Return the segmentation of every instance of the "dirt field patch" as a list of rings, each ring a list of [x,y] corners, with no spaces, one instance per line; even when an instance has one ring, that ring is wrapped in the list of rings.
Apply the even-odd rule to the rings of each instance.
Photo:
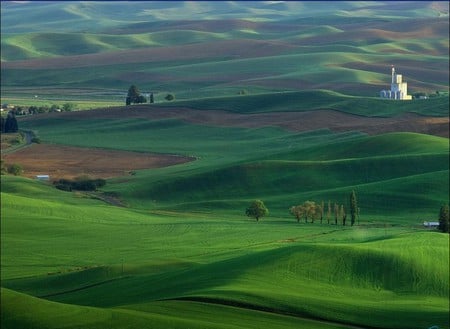
[[[147,154],[135,152],[102,150],[98,149],[73,147],[42,144],[33,144],[28,147],[21,149],[16,152],[1,156],[7,164],[18,163],[24,168],[24,176],[32,178],[40,174],[46,174],[50,175],[51,179],[66,178],[74,178],[78,176],[85,175],[95,178],[108,178],[126,175],[130,175],[133,170],[159,168],[192,161],[194,159],[185,157],[172,155],[163,155]]]

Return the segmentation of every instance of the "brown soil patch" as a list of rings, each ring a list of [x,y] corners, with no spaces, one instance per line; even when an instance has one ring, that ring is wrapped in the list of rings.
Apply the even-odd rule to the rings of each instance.
[[[40,174],[46,174],[50,175],[51,179],[66,178],[74,178],[78,176],[87,175],[93,178],[110,178],[124,175],[128,175],[134,170],[155,168],[159,168],[191,161],[194,159],[180,156],[148,154],[135,152],[106,150],[98,149],[63,146],[44,144],[33,144],[28,147],[21,149],[16,152],[1,156],[7,164],[18,163],[24,168],[24,176],[32,178]]]

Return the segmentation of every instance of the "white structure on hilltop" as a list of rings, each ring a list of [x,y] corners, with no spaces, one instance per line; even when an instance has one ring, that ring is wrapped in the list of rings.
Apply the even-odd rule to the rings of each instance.
[[[407,82],[403,82],[402,79],[402,75],[395,72],[395,69],[392,65],[391,80],[391,89],[389,90],[382,90],[380,93],[380,97],[383,98],[393,99],[400,100],[411,100],[412,96],[407,94]]]

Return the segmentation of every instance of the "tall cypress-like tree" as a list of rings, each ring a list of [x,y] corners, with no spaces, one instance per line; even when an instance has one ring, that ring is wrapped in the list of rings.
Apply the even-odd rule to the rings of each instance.
[[[335,225],[338,225],[339,208],[339,206],[336,202],[334,205],[334,211]]]
[[[355,191],[353,189],[350,195],[350,208],[351,222],[351,226],[353,226],[355,222],[358,210],[357,200]]]
[[[440,207],[439,222],[439,226],[438,228],[441,232],[446,233],[450,233],[449,216],[449,207],[448,205],[444,205]]]
[[[18,132],[18,125],[17,120],[13,112],[9,112],[5,122],[4,131],[6,133],[13,133]]]
[[[347,215],[345,211],[344,205],[341,205],[340,208],[340,214],[342,221],[342,225],[345,226],[346,224],[346,219]]]
[[[2,115],[0,118],[0,132],[3,133],[5,132],[5,121],[6,121],[4,117]]]
[[[327,223],[330,224],[331,212],[332,214],[331,205],[331,201],[329,200],[328,199],[327,215],[326,214],[327,219]]]
[[[129,100],[129,103],[138,103],[138,101],[140,94],[139,90],[135,85],[131,85],[128,90],[127,99],[127,104]]]

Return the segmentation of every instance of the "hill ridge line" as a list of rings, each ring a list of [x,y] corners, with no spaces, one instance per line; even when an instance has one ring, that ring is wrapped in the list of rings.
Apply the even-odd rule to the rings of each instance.
[[[298,313],[276,309],[275,308],[257,305],[240,301],[229,300],[217,298],[200,296],[185,296],[181,297],[172,298],[157,300],[160,301],[188,301],[219,305],[227,306],[244,309],[264,312],[274,314],[294,317],[313,321],[322,323],[327,324],[337,325],[347,329],[380,329],[376,327],[366,326],[362,327],[357,325],[350,324],[342,322],[337,322],[309,315],[305,312],[306,317]]]

